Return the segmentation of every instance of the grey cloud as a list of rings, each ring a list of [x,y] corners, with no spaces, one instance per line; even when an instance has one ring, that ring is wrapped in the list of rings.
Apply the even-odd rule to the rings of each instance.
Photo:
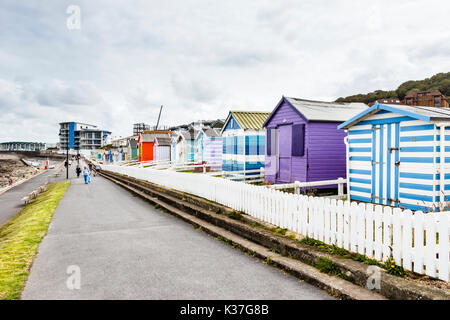
[[[37,100],[41,105],[59,107],[57,106],[76,105],[84,105],[91,106],[97,104],[101,99],[100,95],[96,87],[92,84],[88,82],[81,82],[71,85],[57,81],[55,81],[48,86],[42,88],[37,94]]]
[[[201,80],[189,79],[176,74],[171,76],[171,84],[175,95],[181,98],[189,99],[198,102],[211,102],[218,96],[218,92],[212,85],[209,81],[205,79],[202,82]]]
[[[240,54],[234,54],[221,58],[219,62],[220,64],[225,66],[242,67],[249,67],[257,65],[264,63],[270,63],[277,59],[274,55],[262,53],[244,53]]]
[[[442,57],[446,58],[450,57],[450,35],[442,38],[447,40],[439,39],[435,41],[430,43],[424,44],[418,47],[411,46],[410,50],[410,58],[416,61],[421,60],[426,60],[431,59],[437,57]]]

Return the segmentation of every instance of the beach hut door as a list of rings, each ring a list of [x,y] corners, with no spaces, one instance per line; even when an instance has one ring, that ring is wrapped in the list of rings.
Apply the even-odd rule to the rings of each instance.
[[[384,205],[398,206],[399,165],[400,167],[399,154],[399,123],[393,123],[389,124],[378,124],[372,126],[371,170],[372,174],[371,179],[371,193],[372,203]]]
[[[199,161],[201,161],[201,162],[205,160],[204,153],[205,145],[204,136],[202,135],[200,140],[199,147],[199,157],[200,157]]]
[[[278,154],[277,152],[278,161],[277,180],[281,182],[291,182],[291,173],[292,167],[291,169],[292,149],[292,125],[283,125],[278,127],[278,139],[277,144]]]

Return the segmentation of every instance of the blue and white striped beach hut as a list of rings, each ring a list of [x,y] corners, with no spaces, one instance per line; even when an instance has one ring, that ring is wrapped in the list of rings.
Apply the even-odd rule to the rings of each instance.
[[[450,189],[450,109],[415,106],[376,104],[342,124],[337,128],[348,130],[347,159],[347,177],[349,181],[348,190],[351,200],[361,201],[410,209],[427,211],[444,206],[449,197]]]
[[[265,144],[266,137],[263,125],[270,113],[271,112],[243,111],[230,111],[221,132],[223,143],[222,171],[238,171],[259,169],[264,166],[266,149]]]

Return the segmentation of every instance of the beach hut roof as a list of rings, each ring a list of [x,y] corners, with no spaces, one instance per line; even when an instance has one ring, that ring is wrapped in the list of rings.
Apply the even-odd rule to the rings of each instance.
[[[412,118],[429,122],[434,121],[450,121],[450,110],[443,108],[421,106],[399,105],[380,104],[377,102],[373,106],[354,116],[338,126],[338,129],[347,128],[363,120],[371,115],[383,110],[390,112],[396,113]]]
[[[186,130],[178,131],[178,136],[177,141],[179,141],[179,139],[192,140],[194,140],[197,133],[197,131],[193,129],[189,131]]]
[[[287,97],[282,96],[282,98],[265,122],[263,126],[265,127],[278,109],[285,101],[290,105],[303,117],[308,121],[337,122],[345,121],[368,108],[367,104],[361,103],[352,103],[330,102],[309,100],[297,98]]]
[[[156,145],[163,146],[170,146],[171,144],[171,138],[168,136],[164,137],[155,137],[155,142],[158,144]]]
[[[170,131],[159,131],[161,132],[153,131],[154,132],[150,131],[146,132],[145,131],[142,133],[140,133],[140,138],[141,138],[140,142],[153,142],[156,137],[170,137]]]
[[[219,137],[220,135],[220,130],[218,130],[215,128],[204,128],[203,131],[207,137]]]
[[[263,125],[266,120],[270,114],[270,112],[254,111],[230,111],[229,114],[221,131],[222,134],[227,124],[232,117],[235,119],[241,129],[246,130],[259,130],[263,129]]]
[[[129,139],[131,140],[128,140],[128,142],[131,148],[137,148],[137,140],[133,139]]]

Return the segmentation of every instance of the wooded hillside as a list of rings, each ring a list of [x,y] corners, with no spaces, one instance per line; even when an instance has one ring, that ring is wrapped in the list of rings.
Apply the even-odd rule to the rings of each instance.
[[[450,72],[446,73],[439,73],[429,78],[422,80],[412,80],[404,82],[395,90],[388,91],[378,90],[365,94],[358,94],[346,97],[341,97],[336,100],[338,102],[362,102],[367,104],[379,99],[390,98],[399,98],[401,101],[407,94],[421,91],[438,90],[443,94],[448,97],[450,96]]]

